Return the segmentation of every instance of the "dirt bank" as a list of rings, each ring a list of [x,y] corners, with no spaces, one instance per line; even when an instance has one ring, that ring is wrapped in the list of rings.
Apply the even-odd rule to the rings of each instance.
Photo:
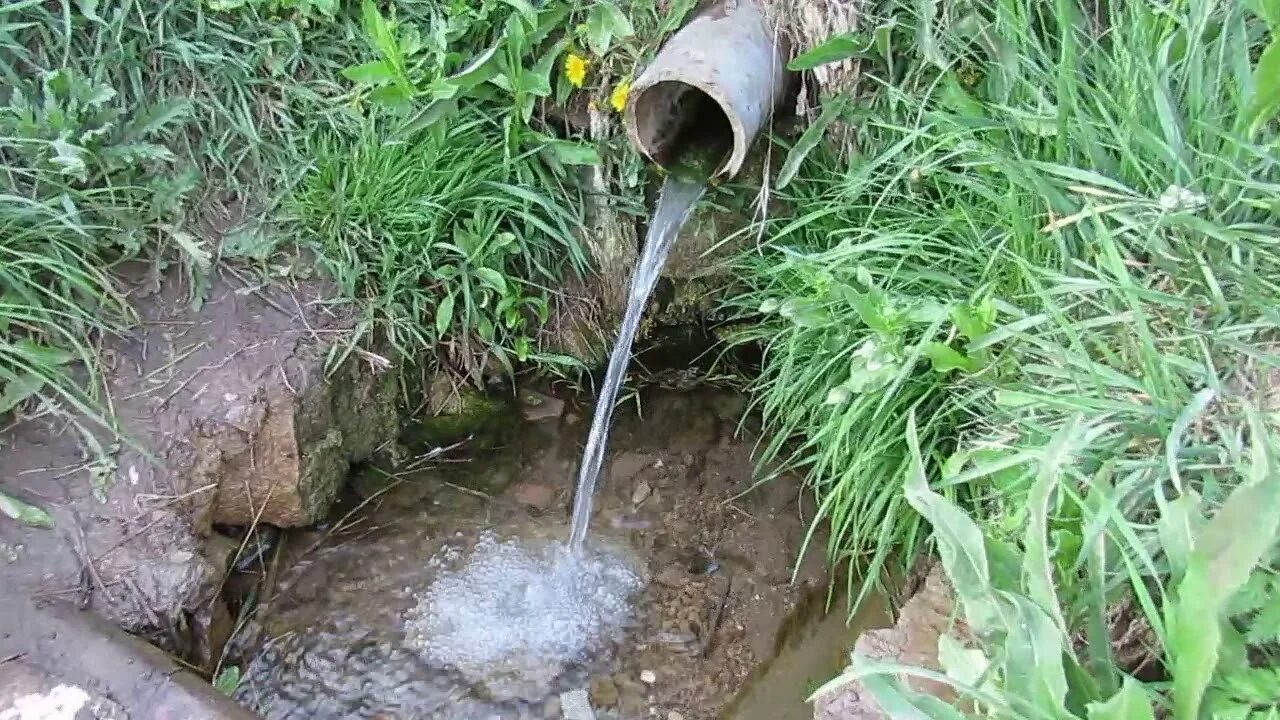
[[[190,288],[175,274],[161,282],[141,266],[125,273],[139,314],[138,326],[124,337],[105,339],[106,404],[116,417],[124,443],[84,419],[46,407],[0,430],[0,482],[6,492],[48,510],[55,524],[49,530],[0,521],[0,602],[7,606],[24,598],[63,601],[85,609],[201,665],[212,662],[230,630],[230,619],[218,593],[238,543],[214,531],[214,525],[306,525],[324,516],[352,462],[364,459],[395,436],[398,424],[393,379],[384,363],[364,351],[353,352],[345,362],[327,364],[332,349],[348,336],[354,318],[326,301],[331,295],[323,284],[257,286],[227,271],[213,276],[201,307],[190,301]]]

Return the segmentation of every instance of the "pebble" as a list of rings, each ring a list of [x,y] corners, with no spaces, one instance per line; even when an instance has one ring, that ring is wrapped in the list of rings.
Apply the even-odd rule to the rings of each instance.
[[[649,685],[653,685],[657,681],[656,673],[651,670],[645,670],[641,672],[640,677],[641,681]]]
[[[551,505],[555,496],[555,489],[548,484],[529,481],[518,483],[512,490],[512,495],[518,503],[540,510],[544,510]]]
[[[668,713],[667,720],[684,720],[684,717],[682,713],[673,710]]]
[[[560,696],[563,716],[565,720],[596,720],[595,715],[589,700],[587,691],[579,689],[563,693]]]
[[[598,677],[592,679],[591,683],[590,696],[592,702],[595,706],[602,707],[611,707],[617,704],[619,697],[619,692],[616,684],[610,677]]]

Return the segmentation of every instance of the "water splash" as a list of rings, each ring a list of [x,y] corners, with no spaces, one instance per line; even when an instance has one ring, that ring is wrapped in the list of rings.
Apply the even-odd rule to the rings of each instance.
[[[653,291],[679,230],[687,221],[696,203],[707,187],[704,182],[685,179],[672,175],[664,182],[648,230],[643,249],[631,282],[627,309],[612,352],[594,414],[577,481],[569,540],[569,547],[575,551],[581,549],[586,538],[592,510],[594,493],[602,466],[615,403],[631,356],[631,351],[645,307]]]

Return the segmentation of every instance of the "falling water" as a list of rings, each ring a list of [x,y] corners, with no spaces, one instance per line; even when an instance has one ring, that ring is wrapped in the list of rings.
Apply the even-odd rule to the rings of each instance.
[[[647,302],[653,291],[679,229],[685,224],[694,206],[705,190],[705,183],[670,175],[662,187],[639,260],[631,281],[628,304],[618,336],[611,354],[604,382],[597,403],[579,472],[572,517],[569,546],[573,550],[580,550],[585,540],[592,511],[594,492],[602,466],[615,402],[630,359],[632,346]]]

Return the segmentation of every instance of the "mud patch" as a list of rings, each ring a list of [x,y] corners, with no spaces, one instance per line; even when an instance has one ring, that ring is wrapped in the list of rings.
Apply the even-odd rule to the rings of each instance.
[[[797,570],[796,562],[811,517],[798,481],[784,479],[753,488],[752,441],[731,436],[741,404],[723,394],[707,393],[644,397],[643,418],[623,413],[611,438],[612,455],[597,500],[592,535],[600,542],[627,549],[650,582],[635,600],[635,615],[618,644],[559,670],[539,684],[539,697],[500,698],[458,668],[424,660],[406,626],[438,570],[428,561],[449,542],[479,537],[485,530],[517,531],[525,541],[557,541],[566,537],[573,479],[586,431],[586,407],[570,411],[565,418],[526,425],[517,445],[484,457],[411,473],[388,473],[395,479],[375,497],[350,498],[344,522],[292,537],[277,579],[266,589],[256,618],[238,639],[231,661],[248,666],[236,698],[270,718],[561,718],[560,693],[586,691],[599,719],[665,717],[672,713],[690,720],[713,719],[780,648],[787,619],[827,588],[820,537]],[[538,503],[530,503],[531,487],[537,487]]]

